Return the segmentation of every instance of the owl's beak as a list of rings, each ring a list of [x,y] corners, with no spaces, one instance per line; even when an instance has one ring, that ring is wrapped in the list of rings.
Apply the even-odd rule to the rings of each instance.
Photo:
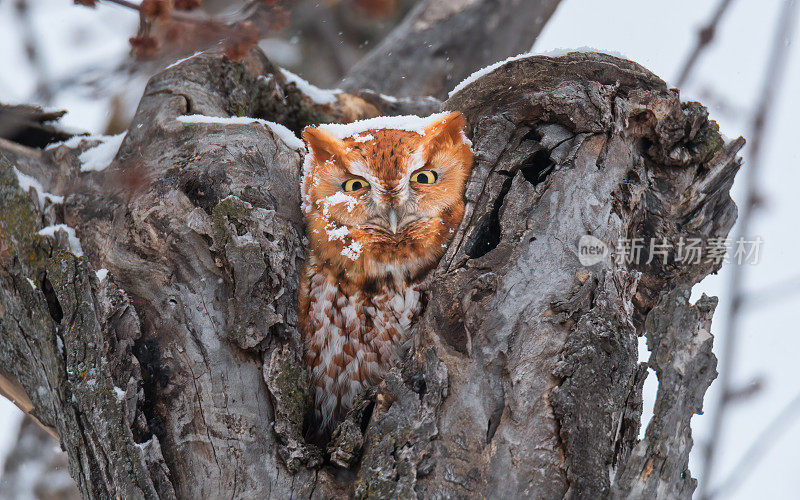
[[[392,208],[388,210],[387,216],[391,232],[394,234],[397,234],[398,220],[398,216],[396,210]]]

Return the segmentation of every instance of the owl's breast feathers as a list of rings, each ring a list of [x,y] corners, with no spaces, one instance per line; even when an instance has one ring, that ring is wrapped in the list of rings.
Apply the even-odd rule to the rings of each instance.
[[[408,337],[422,308],[419,281],[406,283],[389,280],[372,283],[368,291],[362,284],[350,281],[321,264],[312,256],[304,269],[300,299],[300,312],[307,362],[310,367],[315,391],[315,419],[321,430],[329,429],[344,418],[354,399],[364,388],[379,383],[394,360],[398,346]]]

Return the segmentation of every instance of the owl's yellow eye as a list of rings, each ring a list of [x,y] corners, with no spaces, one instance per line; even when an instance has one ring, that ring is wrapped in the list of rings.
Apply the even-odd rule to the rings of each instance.
[[[414,173],[410,178],[411,182],[415,182],[421,184],[433,184],[437,181],[438,177],[437,173],[432,170],[421,170]]]
[[[363,179],[359,178],[355,178],[345,181],[342,185],[343,191],[347,192],[351,192],[359,190],[368,186],[370,184]]]

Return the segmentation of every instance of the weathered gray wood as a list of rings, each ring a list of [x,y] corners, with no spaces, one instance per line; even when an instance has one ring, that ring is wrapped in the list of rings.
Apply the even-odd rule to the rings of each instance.
[[[370,89],[389,95],[401,97],[428,95],[443,99],[454,86],[473,72],[497,61],[528,51],[561,0],[423,0],[414,8],[397,28],[348,72],[341,83],[342,88],[352,92],[364,89]]]
[[[439,497],[623,497],[656,488],[688,497],[693,486],[686,473],[688,420],[698,409],[715,363],[707,336],[700,347],[685,341],[707,327],[713,305],[706,301],[691,308],[679,299],[687,288],[718,268],[718,263],[629,265],[617,254],[589,268],[578,263],[576,242],[589,232],[615,251],[619,237],[715,237],[727,235],[737,213],[728,193],[737,168],[741,139],[725,144],[701,106],[682,104],[676,91],[636,64],[606,55],[574,54],[557,58],[538,56],[510,62],[461,90],[443,105],[465,113],[476,157],[467,214],[431,285],[427,309],[403,359],[369,400],[361,402],[325,452],[304,441],[303,419],[311,399],[297,332],[296,295],[298,269],[303,257],[298,181],[302,155],[265,124],[182,123],[178,115],[251,116],[281,123],[298,132],[305,124],[435,108],[436,101],[390,102],[375,94],[343,95],[332,105],[318,105],[287,84],[257,51],[238,64],[213,53],[196,56],[153,77],[113,164],[105,171],[80,173],[77,155],[91,144],[42,151],[0,144],[0,302],[2,334],[0,369],[26,392],[41,423],[56,430],[70,458],[70,470],[85,497]],[[686,355],[691,369],[709,376],[680,379],[658,358],[661,395],[679,395],[683,404],[660,403],[645,441],[637,443],[643,371],[637,360],[637,337],[645,333],[657,354]],[[67,196],[63,206],[39,208],[35,197],[19,191],[11,165],[40,179],[46,190]],[[56,240],[34,234],[43,226],[61,221],[77,229],[86,256],[73,257],[61,232]],[[666,454],[658,479],[639,475],[649,461]],[[327,452],[351,471],[322,463]],[[93,275],[101,267],[110,270],[104,281]]]
[[[656,326],[671,323],[673,310],[653,309],[667,291],[694,284],[719,266],[704,262],[693,265],[627,265],[619,255],[587,269],[578,262],[576,242],[581,235],[590,234],[609,244],[613,253],[619,237],[665,238],[726,236],[737,210],[727,193],[740,162],[735,156],[743,141],[725,145],[701,106],[682,104],[676,91],[635,63],[596,54],[572,54],[562,58],[534,57],[508,63],[450,98],[444,108],[461,110],[468,118],[477,161],[467,195],[473,204],[432,285],[431,299],[415,343],[415,356],[400,370],[389,373],[385,389],[393,403],[386,413],[373,418],[366,442],[374,442],[363,459],[358,491],[405,492],[412,488],[425,496],[442,497],[477,495],[501,498],[521,496],[587,498],[607,498],[616,482],[614,471],[623,467],[635,442],[641,410],[641,373],[637,380],[637,336],[646,333],[646,319]],[[673,454],[662,473],[671,490],[690,497],[691,489],[683,487],[688,457],[685,446],[653,450],[666,442],[655,438],[646,452],[637,448],[637,455]],[[710,381],[705,377],[678,380],[666,378],[662,394],[702,394]],[[696,401],[679,409],[659,405],[656,419],[688,419],[698,408]],[[669,342],[661,336],[659,352],[681,353],[693,348],[676,335]],[[412,392],[413,380],[421,375],[428,385],[424,396]],[[689,433],[688,424],[669,428],[678,443]],[[713,371],[713,355],[693,369]],[[691,330],[699,327],[686,319],[676,324]]]
[[[659,386],[653,418],[647,428],[645,438],[635,444],[628,459],[622,462],[617,471],[613,495],[620,498],[690,498],[697,484],[688,469],[688,458],[693,444],[690,423],[692,415],[701,412],[704,393],[716,375],[716,359],[712,352],[711,320],[717,303],[717,299],[704,296],[693,305],[689,304],[689,291],[678,288],[664,297],[648,318],[647,333],[648,348],[652,352],[649,363],[658,376]]]

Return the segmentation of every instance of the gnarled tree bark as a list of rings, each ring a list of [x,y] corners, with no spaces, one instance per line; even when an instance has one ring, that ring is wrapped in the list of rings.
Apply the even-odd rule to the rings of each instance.
[[[307,124],[440,109],[434,100],[396,101],[373,94],[340,94],[334,104],[316,104],[285,79],[257,50],[239,64],[207,52],[157,74],[148,85],[130,129],[108,169],[81,173],[79,154],[92,146],[92,139],[44,150],[0,142],[0,369],[6,384],[24,392],[32,415],[57,434],[83,497],[469,497],[638,497],[653,494],[688,498],[696,485],[688,470],[691,415],[700,411],[704,392],[715,375],[709,326],[714,300],[688,304],[688,289],[720,265],[707,261],[678,265],[674,258],[627,262],[617,243],[620,238],[710,239],[726,236],[737,214],[729,193],[743,140],[725,143],[700,104],[681,102],[677,91],[637,64],[606,55],[578,53],[556,58],[534,56],[511,61],[470,83],[440,106],[465,113],[476,157],[465,219],[437,270],[418,332],[379,388],[364,397],[324,451],[303,441],[311,391],[301,359],[296,310],[297,274],[303,255],[298,183],[303,151],[279,128],[264,122],[179,121],[180,115],[249,116],[283,124],[296,133]],[[644,439],[637,440],[646,367],[637,360],[637,336],[646,335],[659,381],[659,397]],[[595,266],[580,265],[576,243],[586,233],[604,242],[612,252]],[[21,190],[15,168],[65,200],[57,205]],[[64,231],[39,236],[41,228],[59,222],[75,229],[85,255],[76,256]]]

